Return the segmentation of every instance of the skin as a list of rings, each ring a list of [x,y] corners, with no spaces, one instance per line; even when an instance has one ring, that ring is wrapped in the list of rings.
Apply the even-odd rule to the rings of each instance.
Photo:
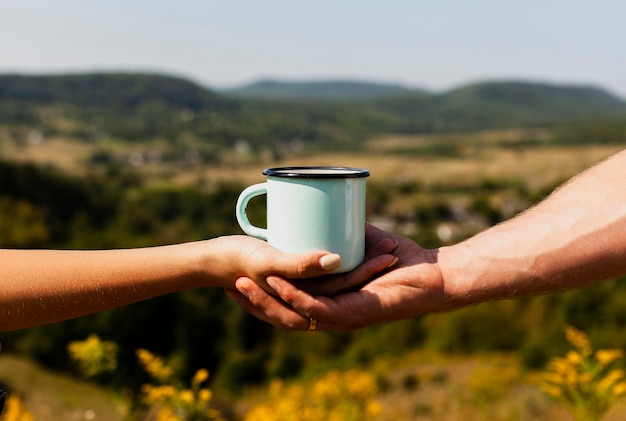
[[[265,278],[274,275],[292,279],[318,277],[327,274],[340,265],[340,256],[323,251],[317,251],[296,255],[282,253],[260,240],[245,236],[226,236],[202,241],[147,248],[107,250],[0,250],[0,285],[0,331],[15,330],[69,319],[190,288],[210,287],[233,288],[236,279],[243,277],[266,287]],[[387,267],[396,258],[389,254],[396,244],[387,239],[372,239],[367,250],[367,261],[351,274],[336,277],[339,283],[353,285],[356,281],[353,277],[369,277]]]
[[[267,281],[279,297],[268,294],[244,276],[235,283],[239,293],[230,295],[249,312],[279,328],[307,330],[311,318],[318,319],[317,330],[352,330],[376,324],[414,317],[434,312],[449,311],[484,301],[533,295],[580,287],[626,274],[626,151],[622,151],[570,180],[537,205],[514,218],[455,245],[427,250],[407,238],[371,228],[369,240],[379,242],[386,239],[398,242],[394,254],[400,259],[395,266],[372,280],[349,278],[363,284],[356,290],[344,293],[325,286],[324,294],[320,294],[321,285],[314,288],[290,282],[281,277],[271,276]]]

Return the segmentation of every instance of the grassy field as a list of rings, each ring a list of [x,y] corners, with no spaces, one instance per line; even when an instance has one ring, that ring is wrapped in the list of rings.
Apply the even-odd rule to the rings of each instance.
[[[133,167],[154,183],[169,183],[186,184],[204,182],[236,181],[246,185],[264,180],[262,169],[273,166],[319,165],[353,166],[367,168],[372,173],[369,182],[390,184],[416,181],[423,185],[464,183],[469,184],[487,179],[508,179],[523,180],[527,187],[535,189],[566,179],[623,148],[619,145],[553,146],[541,143],[550,136],[547,130],[522,130],[507,130],[462,134],[403,136],[390,135],[368,140],[360,152],[337,152],[289,155],[278,161],[273,160],[262,154],[258,156],[232,155],[222,157],[221,163],[189,165],[161,162],[141,164]],[[0,147],[0,157],[11,160],[32,162],[55,167],[76,174],[83,174],[91,168],[88,159],[98,145],[60,138],[49,138],[41,141],[19,144],[3,141]],[[112,142],[107,146],[120,156],[129,158],[121,163],[128,165],[131,154],[159,147],[155,145],[136,146]],[[533,146],[525,147],[529,143]]]
[[[53,372],[45,369],[31,361],[21,357],[2,353],[0,357],[0,382],[6,389],[8,393],[18,395],[23,402],[27,410],[33,414],[36,420],[63,421],[77,421],[88,420],[115,421],[122,420],[122,403],[120,399],[111,393],[91,383],[63,374]]]

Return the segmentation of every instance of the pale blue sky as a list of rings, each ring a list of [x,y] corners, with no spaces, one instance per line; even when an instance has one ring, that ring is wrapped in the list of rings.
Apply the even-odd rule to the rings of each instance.
[[[210,87],[239,85],[263,78],[298,80],[354,79],[397,83],[439,91],[481,80],[521,79],[563,84],[591,84],[604,87],[626,99],[626,0],[534,0],[530,1],[460,0],[411,1],[407,0],[318,0],[314,1],[280,0],[217,1],[207,0],[146,1],[132,0],[0,0],[0,73],[17,72],[27,73],[103,71],[152,71],[186,77]]]

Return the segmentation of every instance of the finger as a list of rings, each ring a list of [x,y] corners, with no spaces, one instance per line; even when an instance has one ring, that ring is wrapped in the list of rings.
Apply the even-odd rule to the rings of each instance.
[[[320,321],[331,320],[335,320],[333,315],[340,314],[337,310],[333,300],[327,297],[319,296],[312,296],[306,292],[298,288],[288,281],[279,277],[272,276],[267,279],[268,283],[275,291],[278,296],[294,311],[299,314],[307,320],[313,318]]]
[[[346,291],[351,290],[369,281],[376,275],[387,269],[391,268],[397,263],[399,259],[392,255],[386,254],[374,258],[367,261],[352,271],[344,274],[327,276],[308,280],[303,280],[298,282],[298,287],[313,296],[321,295],[324,296],[333,296]]]
[[[385,231],[380,229],[373,225],[368,224],[366,229],[365,236],[366,244],[376,244],[386,239],[390,239],[395,240],[396,235]]]
[[[272,280],[271,284],[276,290],[276,294],[280,294],[280,299],[268,293],[249,278],[241,277],[236,282],[236,287],[241,292],[229,292],[229,296],[234,299],[248,312],[258,318],[271,324],[280,329],[299,330],[307,331],[311,329],[311,320],[315,319],[315,330],[319,331],[323,330],[352,331],[365,326],[363,322],[365,318],[353,311],[340,311],[350,308],[350,305],[337,306],[332,299],[324,297],[313,297],[294,287],[289,281],[278,278]],[[339,297],[349,302],[351,293]]]
[[[366,252],[365,250],[366,259],[369,258],[375,257],[382,254],[387,254],[393,252],[398,245],[398,241],[394,238],[395,236],[368,224],[365,236]]]
[[[280,300],[273,301],[269,299],[259,299],[258,301],[253,297],[257,304],[253,304],[245,295],[236,290],[229,289],[225,289],[226,294],[241,307],[250,314],[257,318],[270,324],[279,329],[288,330],[311,331],[338,330],[351,330],[332,322],[327,322],[311,318],[307,318],[290,309],[285,307],[285,303]],[[278,307],[279,311],[275,311]]]
[[[276,256],[271,265],[271,272],[290,278],[294,279],[315,277],[327,274],[338,268],[341,264],[341,259],[339,255],[330,253],[323,251],[312,251],[307,253],[297,254],[289,254],[276,252]]]
[[[330,321],[319,320],[311,318],[306,321],[303,330],[308,332],[319,331],[352,331],[356,329],[344,326]]]
[[[293,279],[310,278],[324,275],[329,273],[338,268],[341,264],[340,255],[330,253],[323,251],[311,251],[311,252],[294,255],[276,252],[275,257],[272,263],[272,272]],[[366,259],[370,259],[377,256],[390,253],[397,247],[397,241],[393,240],[393,235],[368,224],[366,231]]]
[[[245,295],[236,290],[229,289],[225,289],[226,294],[245,310],[250,314],[280,329],[297,330],[316,331],[325,330],[323,322],[302,316],[290,309],[282,309],[278,306],[285,307],[284,302],[274,301],[268,298],[264,299],[256,299],[262,294],[254,294],[253,299],[257,304],[253,304]],[[239,285],[241,288],[247,281],[241,279]],[[279,312],[275,312],[276,308],[278,308]],[[250,287],[256,288],[254,285]],[[328,326],[333,325],[329,323]]]
[[[383,254],[390,254],[397,248],[398,242],[390,238],[386,238],[374,244],[366,244],[365,256],[365,260],[376,257]]]
[[[238,291],[230,290],[226,291],[229,297],[233,299],[246,311],[259,319],[271,324],[279,329],[302,330],[304,325],[308,326],[308,318],[301,315],[286,305],[284,301],[270,294],[254,282],[253,280],[246,277],[241,277],[234,283]]]
[[[320,296],[312,296],[297,288],[287,280],[276,278],[268,282],[282,300],[288,304],[294,311],[308,319],[313,318],[319,320],[321,329],[350,331],[386,321],[384,303],[376,292],[364,289],[357,292],[349,292],[332,298]]]

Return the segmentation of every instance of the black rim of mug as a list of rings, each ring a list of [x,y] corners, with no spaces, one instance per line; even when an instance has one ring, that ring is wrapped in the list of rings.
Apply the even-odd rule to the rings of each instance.
[[[278,177],[307,178],[357,178],[368,177],[370,174],[368,170],[361,168],[333,166],[296,166],[292,167],[276,167],[263,170],[263,175]]]

